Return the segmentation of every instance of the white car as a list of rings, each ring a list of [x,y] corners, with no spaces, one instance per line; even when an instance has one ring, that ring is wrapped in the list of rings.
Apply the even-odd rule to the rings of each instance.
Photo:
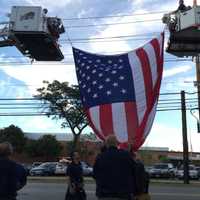
[[[199,178],[198,174],[198,170],[196,169],[194,165],[189,165],[189,175],[190,179],[198,179]],[[177,178],[182,179],[184,178],[184,173],[183,166],[177,170],[176,175]]]
[[[68,164],[62,163],[57,163],[55,171],[55,175],[66,175],[67,165]]]
[[[83,171],[83,175],[86,176],[91,176],[93,173],[93,168],[88,165],[84,162],[82,161],[81,163]]]

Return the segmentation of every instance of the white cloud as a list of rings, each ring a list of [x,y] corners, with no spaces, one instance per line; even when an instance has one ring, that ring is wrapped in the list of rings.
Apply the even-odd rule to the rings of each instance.
[[[23,127],[23,131],[28,132],[47,132],[45,131],[49,130],[49,133],[54,132],[55,132],[55,128],[58,132],[61,132],[62,131],[60,127],[60,124],[58,123],[56,123],[56,121],[46,117],[46,116],[42,117],[33,117],[29,119],[26,120],[26,122]]]
[[[47,62],[46,65],[44,64],[41,65],[35,64],[28,66],[21,66],[17,68],[12,66],[7,66],[4,70],[7,74],[15,78],[24,82],[29,88],[31,94],[34,94],[37,88],[42,86],[43,79],[51,82],[54,80],[58,80],[62,82],[66,81],[72,84],[77,84],[77,81],[75,73],[75,67],[72,65],[61,65],[57,64],[53,65],[53,64],[50,65],[49,66]]]
[[[167,124],[162,124],[154,122],[154,124],[150,133],[146,140],[146,141],[143,146],[163,147],[168,147],[173,150],[182,150],[182,138],[181,129],[179,128],[170,126],[166,123]],[[173,141],[175,142],[172,142]]]
[[[98,34],[91,36],[90,39],[98,37],[102,38],[124,36],[131,35],[129,36],[136,35],[140,36],[135,38],[135,42],[130,43],[130,40],[126,40],[126,38],[113,39],[109,42],[105,42],[105,38],[103,42],[94,43],[96,42],[91,42],[90,47],[95,51],[102,52],[109,52],[124,51],[128,51],[143,45],[146,42],[156,35],[159,35],[156,33],[163,31],[163,25],[161,22],[161,20],[156,22],[150,22],[142,23],[142,21],[148,20],[161,19],[162,15],[134,15],[135,14],[144,13],[144,10],[140,10],[136,12],[132,12],[134,16],[128,16],[111,19],[103,20],[105,21],[101,23],[110,24],[117,23],[117,25],[108,25],[105,29],[99,28]],[[137,40],[137,39],[142,37],[141,34],[143,34],[143,38],[147,37],[147,34],[149,34],[148,39],[141,40]],[[141,23],[131,23],[135,21],[141,21]]]
[[[188,71],[192,70],[192,66],[190,65],[184,65],[186,66],[177,67],[171,68],[173,69],[164,70],[163,75],[164,78],[174,76],[178,74],[187,72]]]
[[[53,0],[26,0],[26,2],[34,6],[38,6],[38,5],[43,7],[46,8],[51,8],[52,10],[57,8],[60,7],[61,7],[61,8],[65,6],[73,0],[61,0],[57,1]]]
[[[129,24],[120,24],[118,25],[112,25],[108,26],[103,30],[102,31],[100,30],[98,34],[94,36],[90,37],[90,39],[97,37],[103,38],[104,37],[112,37],[126,35],[130,35],[136,33],[136,30]],[[114,39],[110,42],[105,42],[97,43],[93,42],[90,44],[91,48],[95,50],[96,49],[101,52],[102,51],[106,52],[121,51],[129,49],[129,46],[126,41],[121,41],[121,39]],[[122,17],[121,19],[117,19],[109,21],[109,23],[123,23],[125,18]],[[104,23],[108,23],[108,21],[106,19]]]

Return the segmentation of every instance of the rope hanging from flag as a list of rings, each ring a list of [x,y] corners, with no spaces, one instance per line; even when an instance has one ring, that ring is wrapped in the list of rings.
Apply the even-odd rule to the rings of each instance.
[[[73,52],[79,86],[83,105],[90,125],[98,137],[103,140],[110,134],[115,134],[120,144],[132,144],[134,151],[138,150],[145,140],[151,129],[155,117],[161,82],[163,69],[163,54],[164,33],[153,39],[142,47],[128,53],[117,55],[100,55],[89,53],[73,47]]]

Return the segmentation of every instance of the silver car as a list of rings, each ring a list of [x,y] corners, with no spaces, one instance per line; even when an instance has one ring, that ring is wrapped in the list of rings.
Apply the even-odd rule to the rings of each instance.
[[[199,178],[198,171],[194,165],[189,165],[189,175],[190,179],[198,179]],[[177,171],[176,173],[176,177],[179,179],[183,179],[184,177],[184,170],[182,165]]]

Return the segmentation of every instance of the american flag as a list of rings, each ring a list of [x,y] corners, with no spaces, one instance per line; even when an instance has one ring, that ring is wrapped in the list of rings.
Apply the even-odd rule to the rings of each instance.
[[[73,52],[80,91],[83,105],[87,115],[90,124],[97,136],[103,140],[110,134],[115,134],[120,144],[132,144],[134,150],[137,150],[144,142],[152,126],[153,122],[155,116],[161,82],[163,67],[163,47],[164,35],[163,33],[157,38],[153,39],[142,47],[128,53],[117,55],[100,55],[89,53],[73,47]]]

